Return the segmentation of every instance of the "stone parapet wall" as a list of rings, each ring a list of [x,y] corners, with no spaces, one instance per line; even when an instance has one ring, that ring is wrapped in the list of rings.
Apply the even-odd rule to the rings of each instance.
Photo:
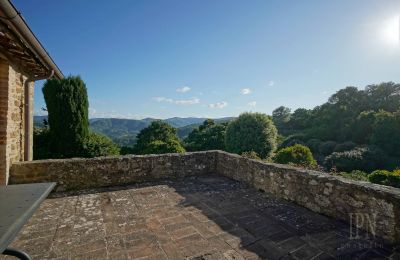
[[[26,162],[21,162],[13,164],[10,170],[10,184],[16,184],[38,182],[57,182],[56,191],[76,190],[121,185],[140,182],[151,181],[168,178],[177,178],[195,175],[200,175],[214,173],[215,169],[216,152],[200,152],[196,153],[152,155],[142,156],[133,155],[110,157],[87,158],[42,160]]]
[[[10,184],[38,182],[58,182],[57,191],[84,189],[118,185],[169,178],[177,178],[195,175],[218,174],[243,182],[256,188],[294,202],[316,212],[357,225],[363,229],[393,242],[400,243],[400,189],[363,182],[349,180],[324,173],[283,165],[262,162],[250,159],[220,151],[209,151],[181,154],[173,154],[138,156],[107,157],[86,159],[47,160],[28,162],[19,162],[12,165],[10,172]]]
[[[219,152],[217,158],[217,172],[222,175],[248,184],[258,189],[294,202],[316,212],[357,225],[362,229],[389,240],[400,242],[400,189],[378,185],[367,182],[355,181],[315,171],[277,164],[260,162],[224,152]]]

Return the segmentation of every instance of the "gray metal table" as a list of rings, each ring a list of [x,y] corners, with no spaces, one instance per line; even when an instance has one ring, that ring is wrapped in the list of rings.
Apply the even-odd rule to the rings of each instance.
[[[7,248],[15,238],[24,225],[31,217],[54,187],[56,183],[38,183],[34,184],[24,184],[16,185],[0,186],[0,251],[2,254],[15,256],[21,259],[30,259],[29,255],[24,252],[15,249]]]

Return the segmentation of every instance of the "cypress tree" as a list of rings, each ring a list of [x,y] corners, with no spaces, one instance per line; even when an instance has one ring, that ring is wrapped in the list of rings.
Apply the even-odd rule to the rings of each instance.
[[[83,152],[85,142],[88,138],[89,132],[88,105],[89,107],[86,85],[79,76],[70,76],[60,80],[54,78],[47,80],[42,89],[48,112],[48,121],[50,132],[50,150],[53,158],[64,158],[68,157],[81,156]]]

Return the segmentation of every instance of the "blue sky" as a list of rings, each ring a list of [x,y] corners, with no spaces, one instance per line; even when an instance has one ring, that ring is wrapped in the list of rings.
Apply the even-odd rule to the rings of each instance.
[[[176,116],[216,117],[235,116],[245,111],[256,111],[270,114],[274,108],[284,105],[294,109],[301,107],[311,108],[326,101],[329,96],[339,89],[350,85],[362,88],[366,85],[388,81],[400,82],[400,61],[399,28],[400,1],[372,0],[302,1],[286,1],[186,0],[126,0],[112,1],[76,0],[62,1],[40,0],[31,1],[15,0],[14,3],[65,75],[81,75],[88,88],[91,117],[143,118],[147,117],[166,118]],[[37,82],[35,90],[35,110],[37,115],[44,104],[41,89],[43,82]]]

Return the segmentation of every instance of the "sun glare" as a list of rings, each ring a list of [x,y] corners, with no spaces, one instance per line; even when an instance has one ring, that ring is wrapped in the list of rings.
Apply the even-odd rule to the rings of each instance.
[[[382,41],[384,44],[396,47],[400,47],[400,16],[396,16],[386,20],[382,23],[382,26],[380,32],[380,37]]]

